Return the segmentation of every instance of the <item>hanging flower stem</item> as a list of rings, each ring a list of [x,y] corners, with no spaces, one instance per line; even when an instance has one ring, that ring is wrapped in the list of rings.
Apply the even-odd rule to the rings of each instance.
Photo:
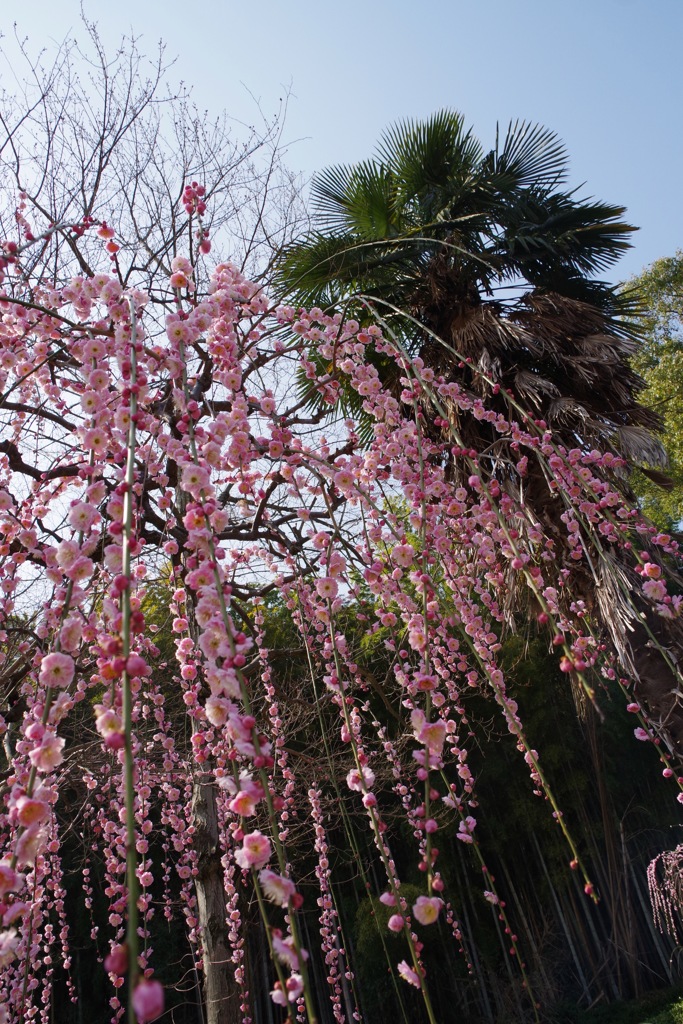
[[[132,998],[138,979],[138,907],[139,887],[137,875],[137,863],[135,817],[135,764],[132,722],[133,697],[129,672],[125,669],[122,676],[122,720],[125,740],[124,747],[124,794],[126,822],[127,931],[126,936],[128,955],[128,1024],[136,1024]],[[131,550],[135,469],[137,403],[136,389],[133,385],[130,389],[130,417],[128,426],[127,453],[124,481],[122,550],[122,576],[127,585],[122,592],[120,601],[122,658],[127,661],[131,651]],[[137,370],[136,353],[136,324],[133,303],[129,300],[131,335],[130,349],[131,385],[135,384]]]

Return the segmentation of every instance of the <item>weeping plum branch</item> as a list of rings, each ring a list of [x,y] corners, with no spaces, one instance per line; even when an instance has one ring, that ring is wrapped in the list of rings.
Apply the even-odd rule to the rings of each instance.
[[[70,775],[71,719],[82,713],[110,769],[99,780],[88,770],[84,776],[97,817],[110,903],[110,944],[104,967],[113,984],[112,1013],[117,1020],[124,1011],[120,983],[129,974],[128,1020],[151,1021],[164,1004],[148,946],[156,910],[150,891],[161,877],[168,891],[164,914],[174,916],[171,873],[177,876],[190,943],[208,941],[197,915],[193,811],[184,779],[193,778],[216,794],[216,832],[230,913],[230,957],[242,1000],[249,1001],[239,892],[256,892],[276,964],[272,1000],[288,1014],[318,1019],[300,920],[303,896],[295,874],[303,859],[290,823],[308,805],[317,837],[326,832],[320,782],[333,744],[347,768],[336,782],[364,807],[385,882],[380,898],[394,908],[388,927],[404,935],[410,957],[394,969],[422,994],[426,1018],[434,1022],[421,931],[452,911],[439,863],[439,837],[476,842],[475,784],[462,727],[463,695],[474,689],[492,699],[529,766],[533,788],[548,797],[589,895],[596,895],[541,766],[542,753],[532,749],[499,661],[506,594],[515,591],[522,616],[532,605],[571,673],[621,672],[599,630],[566,587],[567,571],[523,501],[496,484],[455,437],[436,441],[422,433],[415,408],[434,399],[491,424],[523,479],[529,459],[537,460],[562,497],[568,546],[579,558],[607,550],[627,552],[642,588],[637,600],[668,621],[680,616],[680,598],[668,594],[666,564],[677,552],[671,539],[653,530],[619,495],[614,455],[561,448],[543,423],[509,419],[408,358],[375,326],[269,304],[266,293],[230,264],[217,264],[203,293],[188,257],[173,257],[169,287],[173,302],[161,330],[146,292],[125,287],[116,271],[74,277],[44,305],[21,255],[9,266],[2,308],[0,385],[15,398],[0,405],[1,628],[9,629],[23,582],[34,579],[36,646],[27,673],[19,681],[25,712],[10,769],[3,816],[4,858],[0,861],[2,996],[12,1020],[25,1018],[53,931],[48,921],[55,905],[44,879],[60,872],[60,787]],[[272,654],[237,624],[231,604],[238,595],[240,619],[264,621],[263,598],[274,590],[291,609],[325,714],[307,728],[307,756],[296,757],[301,719],[274,695]],[[392,659],[388,694],[396,740],[377,727],[348,621],[353,607],[364,611],[355,629],[369,639],[380,633]],[[403,896],[387,811],[404,813],[418,839],[414,851],[427,888],[411,905]],[[165,667],[144,609],[149,587],[164,576],[177,667]],[[323,366],[331,358],[347,377],[374,426],[368,447],[358,448],[355,422],[338,413],[339,396]],[[330,415],[304,433],[296,431],[298,397],[290,382],[301,365],[328,402]],[[343,946],[338,915],[332,912],[329,849],[318,841],[324,956]],[[370,356],[394,359],[405,380],[402,403],[383,386]],[[666,724],[650,716],[646,737],[667,745]],[[456,458],[468,469],[467,485],[455,484],[445,469]],[[70,359],[51,370],[51,345],[67,346]],[[336,1017],[343,1019],[341,989],[335,981],[330,990]],[[162,865],[150,853],[154,836],[168,852]],[[69,958],[66,922],[58,940]],[[108,261],[109,230],[99,240]],[[311,779],[311,753],[322,766]],[[323,358],[313,374],[312,350]],[[182,715],[191,721],[189,745]]]

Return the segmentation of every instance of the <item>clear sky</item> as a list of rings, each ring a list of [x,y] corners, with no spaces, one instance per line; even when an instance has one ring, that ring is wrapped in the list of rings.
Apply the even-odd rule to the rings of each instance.
[[[207,0],[203,3],[174,0],[84,0],[85,15],[98,22],[104,45],[113,47],[123,33],[133,30],[150,53],[161,38],[177,61],[171,76],[192,86],[198,106],[253,121],[253,95],[259,98],[266,112],[275,111],[286,88],[292,90],[286,129],[290,167],[307,175],[330,164],[354,161],[369,156],[383,127],[404,116],[423,117],[444,106],[460,109],[485,144],[493,141],[496,123],[518,118],[543,123],[562,137],[571,157],[571,181],[587,195],[627,206],[630,222],[640,227],[633,249],[613,271],[616,279],[638,272],[644,265],[683,246],[683,0],[347,0],[333,3],[321,0]],[[80,0],[25,0],[10,6],[19,31],[37,48],[80,31]],[[6,17],[0,22],[5,36],[12,36],[12,22]]]

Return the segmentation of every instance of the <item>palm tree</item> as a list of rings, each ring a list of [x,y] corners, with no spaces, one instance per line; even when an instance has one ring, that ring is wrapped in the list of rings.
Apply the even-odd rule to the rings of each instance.
[[[580,199],[565,189],[568,157],[560,140],[543,127],[515,122],[487,153],[457,113],[443,110],[426,122],[401,122],[382,135],[375,158],[353,166],[332,167],[313,179],[313,230],[283,251],[277,278],[284,292],[303,305],[335,306],[355,300],[354,316],[372,307],[414,355],[419,353],[429,366],[479,388],[485,386],[477,370],[533,405],[552,422],[573,431],[580,425],[581,436],[620,444],[631,455],[644,443],[650,463],[661,457],[660,448],[645,431],[658,427],[657,418],[634,400],[643,384],[627,363],[635,344],[622,319],[629,297],[590,276],[611,266],[629,246],[628,236],[635,229],[621,220],[624,208]],[[457,366],[470,359],[474,372]]]
[[[487,153],[457,112],[441,111],[425,122],[402,121],[383,134],[374,158],[355,165],[329,168],[314,179],[312,228],[307,235],[284,250],[277,271],[280,288],[295,303],[350,310],[356,318],[378,318],[406,349],[439,373],[486,397],[487,403],[515,420],[523,409],[529,417],[546,421],[560,444],[614,451],[663,482],[656,467],[666,465],[666,455],[655,433],[660,427],[658,416],[637,402],[644,383],[628,363],[638,346],[629,295],[595,279],[626,251],[633,228],[622,220],[624,208],[579,198],[567,186],[567,156],[562,142],[545,128],[516,121]],[[640,608],[624,596],[634,567],[615,563],[605,548],[595,570],[572,567],[574,592],[599,614],[655,719],[659,721],[677,753],[683,753],[683,717],[677,696],[680,680],[671,664],[683,662],[683,632],[676,623],[641,621]],[[432,436],[455,432],[464,446],[486,454],[482,469],[504,487],[524,488],[526,505],[553,537],[566,536],[558,518],[563,509],[549,489],[541,465],[533,465],[522,485],[515,471],[515,457],[488,424],[449,409],[450,422],[426,423]],[[469,472],[461,459],[447,467],[454,478]],[[390,385],[393,369],[377,357]],[[612,482],[623,491],[629,488],[624,479]]]

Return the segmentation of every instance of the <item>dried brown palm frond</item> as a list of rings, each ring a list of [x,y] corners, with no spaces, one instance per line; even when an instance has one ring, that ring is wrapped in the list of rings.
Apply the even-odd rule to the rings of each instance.
[[[650,466],[666,468],[669,462],[667,453],[660,440],[649,430],[642,426],[634,425],[626,425],[618,428],[616,432],[616,441],[624,457],[633,463],[638,464],[644,463]]]
[[[674,480],[666,474],[658,471],[649,467],[640,466],[639,471],[659,487],[667,491],[673,491],[676,485]]]
[[[518,369],[514,377],[514,390],[521,398],[532,401],[536,407],[540,407],[543,396],[559,396],[559,390],[553,382],[540,375],[525,369]]]
[[[561,396],[554,399],[547,408],[547,420],[554,427],[559,424],[568,424],[579,421],[584,425],[589,418],[586,408],[574,399],[570,397]]]
[[[634,674],[636,670],[633,658],[631,646],[628,639],[634,630],[635,614],[633,603],[628,598],[637,579],[632,571],[617,560],[609,550],[605,550],[597,567],[590,591],[594,599],[598,616],[610,635],[620,663],[627,672]]]

